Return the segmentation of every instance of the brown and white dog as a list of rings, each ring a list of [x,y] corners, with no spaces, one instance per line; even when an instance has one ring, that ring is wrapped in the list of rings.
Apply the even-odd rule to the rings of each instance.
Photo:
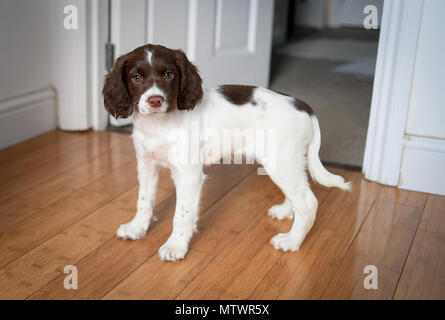
[[[241,152],[261,163],[270,177],[280,188],[286,197],[284,202],[269,208],[269,215],[279,219],[295,219],[289,232],[274,236],[270,241],[276,249],[297,251],[314,223],[318,203],[309,186],[306,171],[306,164],[314,180],[325,186],[350,190],[350,185],[340,176],[331,174],[322,166],[318,155],[321,138],[318,121],[311,108],[300,100],[260,87],[236,85],[224,85],[216,88],[203,90],[197,69],[181,50],[172,50],[162,46],[148,44],[118,58],[112,70],[106,75],[103,91],[105,108],[114,118],[134,116],[134,130],[132,136],[136,152],[139,186],[140,184],[136,215],[131,221],[120,226],[116,233],[119,238],[136,240],[146,235],[152,217],[160,168],[165,167],[171,170],[176,189],[177,202],[173,223],[173,230],[168,240],[159,250],[159,259],[173,261],[183,259],[187,252],[189,243],[197,224],[201,189],[204,181],[203,164],[219,163],[220,159]],[[256,132],[267,130],[274,133],[276,143],[267,142],[265,147],[269,152],[269,157],[263,152],[258,152],[258,139],[243,139],[241,144],[235,146],[231,144],[220,152],[224,133],[245,132],[241,130]],[[207,132],[195,143],[192,137],[192,131]],[[276,161],[270,161],[270,153],[275,157]]]

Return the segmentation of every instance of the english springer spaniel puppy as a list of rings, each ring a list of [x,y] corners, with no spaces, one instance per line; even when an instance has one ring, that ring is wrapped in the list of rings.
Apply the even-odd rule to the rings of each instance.
[[[151,221],[155,202],[160,166],[170,169],[176,189],[177,199],[172,232],[168,240],[159,248],[159,259],[174,261],[185,258],[191,237],[197,226],[201,188],[205,179],[203,164],[219,163],[221,158],[230,159],[233,152],[240,152],[240,146],[221,149],[223,133],[244,130],[273,132],[276,143],[267,142],[265,146],[277,158],[274,163],[262,152],[258,152],[258,140],[243,138],[241,148],[246,157],[251,157],[261,164],[274,183],[278,185],[286,197],[285,202],[270,207],[268,214],[278,219],[295,219],[289,233],[278,234],[271,239],[273,247],[286,251],[297,251],[314,223],[318,203],[309,186],[306,171],[306,164],[313,179],[324,186],[350,190],[350,185],[340,176],[331,174],[322,166],[318,155],[321,137],[318,121],[311,108],[304,102],[265,88],[240,85],[223,85],[217,88],[202,90],[202,81],[197,69],[181,50],[172,50],[159,45],[148,44],[118,58],[110,72],[106,75],[103,90],[105,109],[116,118],[134,117],[134,128],[132,136],[136,153],[139,187],[136,216],[129,222],[120,226],[117,231],[117,237],[135,240],[145,236]],[[193,142],[192,134],[194,130],[213,133]],[[176,156],[179,150],[186,150],[187,157]]]

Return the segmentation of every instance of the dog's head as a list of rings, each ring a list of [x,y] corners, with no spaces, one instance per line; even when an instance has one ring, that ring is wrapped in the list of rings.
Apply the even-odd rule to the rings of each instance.
[[[158,45],[149,44],[138,48],[120,57],[116,60],[112,69],[105,77],[103,92],[105,109],[116,118],[128,118],[135,110],[141,114],[148,114],[163,113],[174,110],[192,110],[200,101],[203,94],[201,85],[202,81],[196,68],[181,50],[174,50]]]

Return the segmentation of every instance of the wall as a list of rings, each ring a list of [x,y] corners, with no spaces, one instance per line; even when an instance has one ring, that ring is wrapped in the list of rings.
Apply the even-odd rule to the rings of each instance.
[[[379,26],[382,15],[383,5],[383,0],[296,0],[295,13],[295,25],[300,26],[316,28],[320,29],[326,27],[334,28],[345,27],[355,27],[359,28],[363,27],[363,21],[364,17],[363,10],[365,6],[371,4],[377,7],[379,15]]]
[[[289,4],[289,0],[275,0],[274,7],[273,31],[273,38],[272,42],[274,47],[282,45],[286,42],[287,38],[288,18]]]
[[[49,62],[48,56],[50,43],[49,30],[50,30],[49,21],[50,16],[48,8],[48,2],[45,0],[31,1],[23,0],[2,0],[0,3],[0,21],[1,57],[0,72],[1,76],[0,81],[0,98],[1,100],[37,90],[50,85]]]
[[[383,0],[328,0],[328,13],[327,22],[328,26],[332,28],[341,27],[354,27],[363,28],[363,20],[365,16],[363,12],[365,6],[370,5],[374,5],[377,7],[379,18],[379,27],[380,25],[383,8]]]
[[[29,1],[25,0],[1,0],[0,5],[0,41],[1,45],[0,60],[0,149],[33,136],[56,128],[56,113],[55,92],[51,89],[50,72],[50,13],[48,0]]]
[[[316,28],[320,29],[324,27],[325,23],[325,0],[296,0],[294,18],[294,23],[296,26],[300,26]]]

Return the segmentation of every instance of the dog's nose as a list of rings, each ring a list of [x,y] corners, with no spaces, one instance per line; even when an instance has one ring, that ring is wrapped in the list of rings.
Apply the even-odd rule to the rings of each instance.
[[[159,108],[163,104],[164,100],[161,96],[152,96],[148,98],[148,104],[153,108]]]

